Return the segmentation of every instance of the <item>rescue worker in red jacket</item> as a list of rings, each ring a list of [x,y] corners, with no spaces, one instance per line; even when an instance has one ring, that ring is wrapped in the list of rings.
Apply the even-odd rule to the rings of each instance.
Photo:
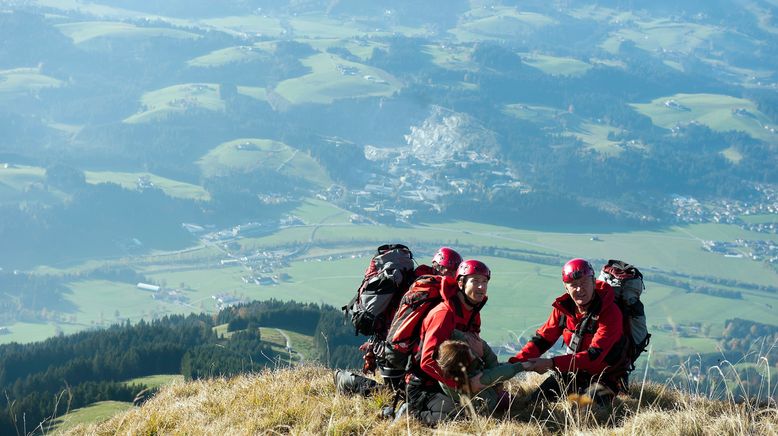
[[[456,273],[457,268],[462,261],[461,255],[453,249],[448,247],[440,247],[434,255],[431,262],[431,266],[422,264],[417,267],[414,272],[417,278],[426,275],[437,275],[449,277],[454,277]],[[375,365],[379,371],[384,383],[391,386],[395,389],[402,389],[405,375],[405,371],[401,369],[392,368],[384,366],[375,361],[375,353],[370,352],[365,354],[366,363],[364,368],[369,368]],[[374,360],[368,363],[367,359]]]
[[[479,311],[486,302],[488,284],[491,274],[489,268],[482,262],[475,260],[466,260],[459,265],[456,272],[456,278],[446,277],[442,283],[441,293],[443,301],[430,310],[421,323],[420,340],[412,356],[410,369],[406,377],[407,385],[407,403],[410,414],[428,425],[434,425],[441,421],[453,418],[457,411],[455,401],[443,392],[438,382],[456,389],[457,384],[454,380],[445,377],[436,360],[438,345],[451,338],[454,329],[466,332],[479,333],[481,321]],[[484,388],[480,381],[480,375],[470,379],[470,392],[477,392]]]
[[[623,335],[622,314],[615,302],[612,288],[606,283],[595,279],[594,270],[588,261],[578,258],[568,261],[562,268],[562,279],[567,293],[554,300],[552,313],[544,324],[516,356],[509,358],[510,362],[528,362],[532,365],[526,369],[541,373],[556,369],[562,377],[552,374],[539,386],[532,399],[543,398],[553,402],[565,393],[586,394],[599,404],[609,404],[620,389],[618,379],[609,374],[609,369],[613,369],[622,361],[625,348],[625,339]],[[557,340],[562,335],[568,354],[547,358],[540,358]]]
[[[453,277],[455,274],[458,266],[463,260],[460,254],[452,248],[446,247],[440,247],[434,255],[431,262],[431,266],[421,264],[415,270],[415,274],[417,278],[424,275],[437,275]]]
[[[377,368],[385,385],[400,391],[404,390],[406,372],[404,368],[397,368],[387,363],[377,361],[374,347],[376,343],[374,338],[371,338],[359,347],[363,354],[364,363],[363,368],[364,373],[373,373]],[[462,261],[461,255],[453,249],[448,247],[440,247],[432,257],[431,265],[420,264],[414,271],[415,278],[427,275],[445,276],[453,278],[457,272],[457,268]],[[379,385],[373,380],[350,371],[335,370],[335,385],[340,392],[347,393],[359,392],[367,396]],[[403,295],[399,295],[391,305],[395,306],[388,316],[390,320],[399,304],[399,299]],[[477,322],[480,326],[480,317]]]

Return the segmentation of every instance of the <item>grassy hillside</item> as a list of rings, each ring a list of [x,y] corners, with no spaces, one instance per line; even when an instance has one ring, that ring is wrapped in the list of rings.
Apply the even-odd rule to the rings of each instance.
[[[544,15],[532,12],[522,12],[512,7],[475,8],[465,14],[456,28],[449,30],[458,40],[463,42],[495,39],[514,38],[540,27],[555,24],[554,20]]]
[[[18,68],[7,70],[0,70],[0,102],[12,96],[17,96],[26,92],[36,92],[44,88],[50,88],[62,86],[63,82],[59,80],[41,73],[38,68]]]
[[[775,130],[776,126],[771,123],[767,117],[758,110],[753,102],[748,100],[725,95],[709,94],[676,94],[676,95],[658,98],[649,103],[633,105],[637,110],[651,118],[654,124],[668,129],[680,124],[695,122],[703,124],[717,131],[739,130],[747,133],[755,138],[767,141],[775,141],[778,135],[771,133],[769,129]],[[666,102],[673,101],[678,105],[669,108]]]
[[[390,96],[401,88],[402,84],[395,78],[382,70],[346,60],[334,55],[320,53],[301,60],[302,64],[310,68],[312,72],[301,77],[288,79],[278,84],[275,91],[294,104],[311,103],[329,104],[338,99],[371,96]],[[338,67],[354,68],[359,73],[348,75],[340,72]]]
[[[139,27],[132,24],[109,21],[95,21],[93,22],[82,22],[62,24],[57,26],[65,35],[72,39],[74,43],[79,44],[95,38],[106,37],[115,37],[145,39],[151,37],[165,37],[181,39],[195,39],[200,37],[196,34],[179,30],[171,29],[148,27]]]
[[[210,194],[201,186],[175,180],[155,175],[150,173],[134,172],[92,171],[85,171],[86,181],[93,184],[106,183],[112,183],[121,185],[124,189],[137,189],[139,179],[143,177],[147,177],[149,182],[169,196],[174,197],[206,201],[210,200]]]
[[[214,111],[223,111],[226,103],[219,97],[219,84],[206,84],[190,83],[175,85],[145,93],[141,99],[141,108],[139,112],[125,119],[124,122],[129,124],[159,121],[172,114],[184,112],[188,109],[196,108]]]
[[[324,169],[309,155],[280,142],[265,139],[249,138],[243,138],[223,143],[211,150],[198,161],[203,173],[206,177],[212,177],[227,174],[232,171],[247,172],[257,168],[262,168],[300,179],[306,180],[317,186],[326,187],[330,186],[332,182]]]
[[[60,417],[53,421],[50,428],[43,427],[51,433],[62,433],[67,431],[80,425],[87,425],[91,423],[103,421],[110,418],[118,413],[126,411],[132,407],[132,403],[117,401],[102,401],[72,411]]]
[[[417,434],[429,431],[412,419],[402,419],[395,424],[380,418],[381,406],[392,398],[388,391],[369,398],[345,396],[336,393],[331,371],[317,366],[303,366],[296,368],[285,368],[235,378],[181,382],[165,387],[153,398],[141,407],[122,412],[101,423],[79,425],[64,432],[65,435],[118,434],[177,434],[200,435],[222,434],[243,435],[266,433],[315,434]],[[614,409],[596,408],[565,400],[543,407],[528,403],[525,396],[544,378],[534,374],[508,382],[507,389],[517,396],[511,407],[512,420],[495,417],[470,417],[465,410],[458,421],[439,426],[440,432],[456,434],[540,434],[667,435],[776,434],[778,430],[778,410],[728,402],[710,401],[703,396],[691,396],[661,385],[647,384],[642,388],[634,387],[630,397],[617,398]]]

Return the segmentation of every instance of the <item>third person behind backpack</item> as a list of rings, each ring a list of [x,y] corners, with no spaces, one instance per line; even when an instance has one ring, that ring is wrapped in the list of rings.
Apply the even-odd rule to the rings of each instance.
[[[381,344],[386,337],[388,327],[396,311],[403,293],[400,293],[383,305],[382,312],[373,317],[386,321],[380,323],[381,329],[370,330],[370,338],[360,348],[364,354],[363,373],[372,373],[378,369],[384,383],[396,390],[404,390],[405,366],[397,367],[376,360],[376,345]],[[447,247],[440,247],[432,257],[431,266],[423,264],[417,266],[413,272],[413,280],[423,276],[434,276],[453,277],[462,259],[461,255],[454,249]],[[335,384],[340,393],[360,393],[368,395],[379,386],[374,380],[351,371],[335,370]],[[410,250],[405,246],[398,244],[387,244],[378,248],[378,256],[392,249],[400,248],[408,252],[411,260]],[[371,260],[371,265],[366,272],[363,287],[369,278],[376,273],[371,271],[378,270]],[[358,292],[357,297],[342,309],[359,313],[353,309],[362,292]],[[371,327],[377,324],[371,321]],[[362,334],[369,334],[366,330]]]

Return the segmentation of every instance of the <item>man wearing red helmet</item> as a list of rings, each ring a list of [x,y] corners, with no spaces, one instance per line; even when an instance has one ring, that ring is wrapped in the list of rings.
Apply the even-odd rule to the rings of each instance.
[[[564,393],[586,393],[599,404],[608,404],[619,390],[618,380],[608,375],[608,370],[620,361],[625,347],[621,311],[615,303],[613,289],[606,283],[595,279],[594,269],[588,261],[577,258],[569,261],[562,268],[562,279],[566,292],[552,303],[553,310],[548,319],[535,335],[509,362],[527,361],[533,365],[527,369],[542,373],[552,369],[561,373],[561,380],[553,375],[547,378],[533,395],[533,399],[544,398],[554,401]],[[567,354],[550,358],[540,358],[561,336],[567,348]]]
[[[463,260],[460,254],[454,249],[447,247],[440,247],[434,255],[431,262],[431,266],[421,264],[416,268],[415,273],[417,277],[424,275],[437,275],[453,277],[458,266]]]
[[[453,380],[445,377],[436,360],[438,345],[451,338],[454,329],[476,334],[480,333],[480,310],[486,302],[488,283],[491,273],[488,267],[482,262],[475,260],[466,260],[458,266],[455,278],[445,277],[441,285],[442,301],[428,312],[421,324],[419,344],[415,348],[411,358],[411,366],[406,377],[407,385],[407,400],[409,411],[427,425],[434,425],[443,420],[452,418],[457,409],[454,400],[443,392],[438,381],[455,389],[458,384]],[[470,380],[470,391],[477,392],[484,388],[477,375]]]

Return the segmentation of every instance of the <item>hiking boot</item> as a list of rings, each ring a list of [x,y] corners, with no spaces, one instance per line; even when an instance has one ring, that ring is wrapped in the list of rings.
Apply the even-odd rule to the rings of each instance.
[[[376,381],[349,371],[341,370],[336,370],[334,376],[336,391],[342,394],[360,394],[364,396],[369,396],[377,388],[378,384]]]
[[[403,403],[399,409],[397,411],[394,416],[393,424],[395,424],[401,421],[405,416],[408,412],[408,403]]]

